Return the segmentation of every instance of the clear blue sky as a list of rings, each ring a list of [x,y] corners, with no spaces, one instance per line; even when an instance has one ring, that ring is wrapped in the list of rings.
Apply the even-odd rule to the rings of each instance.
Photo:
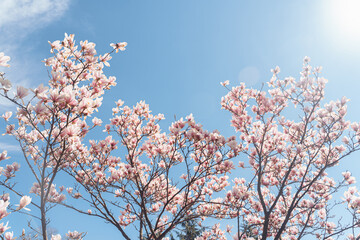
[[[118,85],[107,94],[100,112],[106,122],[115,100],[122,98],[128,106],[144,99],[155,113],[164,113],[167,119],[162,125],[165,131],[175,115],[181,117],[193,113],[196,120],[202,123],[208,130],[219,129],[226,137],[235,134],[229,125],[230,115],[220,109],[220,98],[227,93],[219,83],[228,79],[233,86],[242,80],[256,89],[271,78],[270,69],[278,65],[281,69],[281,77],[291,76],[298,77],[301,70],[303,56],[311,56],[312,64],[323,66],[323,76],[329,79],[326,92],[326,99],[337,99],[345,96],[351,99],[349,106],[349,119],[355,121],[360,119],[359,107],[360,103],[360,19],[358,15],[360,5],[357,1],[303,0],[294,1],[186,0],[179,1],[159,0],[145,0],[141,1],[119,0],[115,1],[75,0],[58,1],[52,0],[2,0],[0,4],[0,50],[12,57],[11,68],[7,70],[9,78],[16,83],[33,87],[48,80],[46,69],[41,61],[50,55],[48,41],[62,39],[65,32],[74,33],[77,42],[87,39],[97,44],[98,53],[110,51],[109,43],[124,41],[128,42],[127,51],[113,56],[106,74],[116,76]],[[100,220],[86,220],[66,210],[54,210],[52,226],[64,234],[69,228],[88,232],[88,239],[115,239],[119,234]],[[7,148],[12,156],[17,156],[16,149],[0,139],[0,148]],[[349,163],[341,166],[347,170],[354,165],[359,155],[346,159]],[[10,107],[0,99],[1,111]],[[15,232],[15,222],[10,222]]]

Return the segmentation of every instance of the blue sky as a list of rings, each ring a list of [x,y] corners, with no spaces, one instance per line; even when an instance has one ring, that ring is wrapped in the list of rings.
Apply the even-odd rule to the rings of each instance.
[[[111,50],[109,43],[124,41],[128,42],[127,51],[113,56],[106,74],[116,76],[118,85],[104,98],[104,104],[100,111],[105,120],[110,117],[114,101],[120,98],[128,105],[133,105],[138,101],[145,99],[154,113],[164,113],[167,119],[162,125],[165,130],[172,120],[193,113],[196,120],[202,123],[208,130],[219,129],[226,137],[235,134],[229,125],[230,115],[220,109],[220,98],[227,93],[219,83],[229,79],[232,86],[242,81],[257,89],[271,77],[270,69],[278,65],[281,69],[281,76],[300,76],[303,56],[310,56],[314,65],[323,65],[323,76],[329,80],[326,92],[326,99],[338,99],[345,95],[352,100],[348,107],[350,120],[355,121],[359,119],[360,90],[360,19],[357,15],[360,9],[360,5],[356,0],[282,1],[184,0],[180,1],[158,0],[131,1],[127,0],[112,1],[78,0],[5,0],[0,2],[0,50],[12,57],[11,68],[6,70],[9,78],[15,83],[33,87],[48,80],[46,69],[41,61],[50,55],[48,41],[62,39],[65,32],[74,33],[77,41],[84,40],[95,42],[99,53]],[[68,219],[70,212],[55,210],[53,224],[62,234],[71,228],[89,232],[87,239],[112,239],[117,233],[97,219],[89,220],[75,216]],[[0,148],[7,148],[12,156],[17,156],[16,147],[4,142],[0,139]],[[353,165],[359,155],[355,155],[341,166],[346,169]],[[1,111],[11,107],[1,99]]]

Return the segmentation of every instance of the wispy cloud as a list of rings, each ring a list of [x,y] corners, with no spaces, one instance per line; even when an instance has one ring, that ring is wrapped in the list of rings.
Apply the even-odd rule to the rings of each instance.
[[[3,151],[5,150],[9,152],[14,152],[19,151],[21,150],[20,146],[14,144],[14,145],[3,142],[0,142],[0,150]]]
[[[26,36],[49,25],[53,22],[61,18],[66,12],[70,4],[70,0],[0,0],[0,52],[3,52],[12,58],[10,62],[11,68],[9,69],[5,69],[1,68],[0,71],[5,71],[7,78],[11,80],[14,86],[15,85],[19,84],[30,88],[38,79],[33,81],[28,77],[34,74],[34,69],[36,69],[39,64],[32,61],[31,52],[33,49],[24,50],[23,45]],[[0,108],[9,108],[9,103],[3,99],[0,99]],[[28,44],[28,48],[32,48]]]
[[[31,32],[37,29],[44,27],[55,20],[62,16],[68,8],[70,1],[68,0],[2,0],[0,3],[0,28],[1,32],[7,33],[1,37],[8,39],[15,37],[20,38],[25,36]]]

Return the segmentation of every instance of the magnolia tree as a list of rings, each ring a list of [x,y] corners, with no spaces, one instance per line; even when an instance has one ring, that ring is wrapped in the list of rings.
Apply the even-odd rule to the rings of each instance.
[[[0,200],[0,221],[8,215],[7,208],[30,215],[41,223],[41,229],[37,234],[44,239],[61,239],[60,235],[46,236],[49,220],[47,213],[54,206],[61,205],[85,215],[98,217],[114,226],[125,239],[167,239],[172,231],[188,221],[208,225],[215,222],[207,219],[213,218],[218,223],[208,228],[196,239],[301,239],[307,236],[320,239],[331,239],[347,234],[348,239],[357,239],[356,230],[359,226],[360,196],[355,186],[348,186],[356,182],[350,172],[344,172],[342,178],[334,176],[336,180],[328,176],[328,169],[337,166],[342,159],[359,149],[360,125],[345,120],[347,99],[323,104],[325,80],[319,76],[320,68],[312,69],[306,57],[299,82],[290,77],[283,80],[278,78],[279,68],[274,69],[268,91],[248,89],[244,84],[228,89],[229,81],[222,83],[230,92],[221,100],[221,106],[232,114],[232,124],[239,137],[224,138],[218,131],[208,132],[190,115],[171,124],[168,131],[162,131],[159,122],[165,117],[161,114],[152,114],[147,104],[142,101],[131,107],[124,105],[123,101],[117,100],[112,111],[113,117],[102,128],[103,120],[95,116],[106,90],[115,85],[115,77],[105,77],[103,67],[108,66],[111,53],[125,50],[126,43],[111,44],[113,51],[102,55],[97,55],[94,43],[83,41],[77,46],[72,35],[66,35],[64,40],[50,43],[53,56],[45,60],[45,65],[50,67],[50,79],[47,86],[42,85],[32,90],[18,86],[14,95],[10,95],[11,83],[4,74],[0,74],[1,96],[14,103],[18,107],[15,116],[10,112],[3,113],[7,125],[4,133],[16,137],[24,156],[23,164],[32,174],[34,183],[26,193],[17,188],[15,174],[19,169],[19,164],[14,162],[2,167],[0,183],[4,192]],[[7,231],[9,227],[3,221],[0,225],[0,234],[3,239],[14,239],[14,233]],[[18,206],[11,207],[9,193],[22,197]],[[67,239],[82,239],[85,234],[76,231],[67,233]],[[342,207],[350,214],[347,218],[336,218],[336,210]],[[57,177],[60,172],[66,173],[74,184],[65,183]],[[90,140],[97,129],[101,129],[109,136]],[[8,66],[9,57],[0,52],[0,66]],[[7,153],[3,152],[0,157],[1,162],[8,161]],[[27,204],[32,209],[31,214],[26,209]],[[344,197],[338,196],[344,189]]]
[[[229,218],[237,218],[236,239],[247,239],[252,236],[259,239],[300,239],[308,235],[312,238],[325,239],[330,239],[351,229],[348,239],[355,239],[355,228],[359,228],[359,196],[356,187],[348,187],[356,181],[350,172],[343,172],[343,180],[336,181],[328,175],[327,170],[338,165],[341,160],[355,151],[359,150],[359,137],[360,131],[358,123],[351,123],[345,120],[348,100],[344,97],[339,101],[323,104],[324,90],[327,80],[319,76],[321,68],[312,69],[306,56],[299,82],[290,76],[282,80],[278,78],[279,68],[274,68],[272,79],[268,82],[269,88],[268,92],[245,88],[245,84],[229,89],[229,93],[222,99],[221,106],[232,114],[231,124],[239,134],[242,147],[241,151],[248,164],[239,163],[241,167],[252,170],[252,177],[246,180],[241,175],[240,171],[234,175],[240,176],[233,180],[232,190],[228,191],[223,199],[224,209]],[[346,208],[351,213],[349,225],[341,221],[342,217],[336,218],[331,212],[339,203],[344,203]],[[343,199],[331,200],[333,194],[338,192],[343,186],[347,189]],[[226,87],[229,83],[221,83]],[[204,239],[208,238],[206,233]]]
[[[29,90],[21,86],[17,87],[14,97],[9,94],[12,85],[10,81],[5,78],[3,73],[0,77],[0,82],[2,86],[0,95],[17,105],[16,121],[11,122],[12,112],[7,112],[2,116],[8,123],[5,134],[14,136],[22,149],[25,163],[32,173],[34,183],[29,192],[38,197],[36,202],[32,202],[33,206],[39,210],[39,215],[32,215],[41,221],[41,234],[45,240],[47,236],[46,230],[49,220],[46,215],[47,211],[56,203],[60,203],[65,199],[65,195],[61,193],[63,189],[57,189],[54,181],[61,168],[71,162],[70,156],[92,127],[85,123],[85,118],[93,113],[101,104],[104,91],[115,85],[115,77],[106,77],[103,73],[104,65],[109,66],[108,62],[111,58],[110,53],[97,56],[94,43],[86,41],[80,42],[80,48],[75,45],[74,36],[65,34],[65,38],[62,42],[56,41],[50,44],[53,57],[45,60],[45,65],[50,67],[51,78],[47,87],[41,85],[33,90],[31,95]],[[17,195],[24,196],[14,185],[10,180],[19,168],[18,164],[7,165],[6,171],[1,171],[6,178],[0,184]],[[126,43],[112,44],[114,51],[124,50]],[[8,66],[7,61],[10,59],[2,54],[0,60],[3,66]],[[69,238],[80,239],[82,234],[69,233]],[[3,158],[6,158],[6,151]]]
[[[136,228],[139,239],[162,239],[179,224],[192,219],[209,216],[209,203],[221,201],[212,198],[213,192],[218,192],[222,190],[228,185],[226,176],[234,167],[229,159],[235,156],[238,150],[233,137],[226,139],[216,131],[209,132],[202,129],[201,125],[196,124],[192,116],[177,121],[170,126],[168,134],[161,132],[158,122],[162,119],[162,115],[152,115],[147,105],[142,101],[132,108],[126,106],[121,108],[122,101],[113,109],[114,115],[110,124],[105,126],[105,131],[112,135],[98,142],[91,140],[89,149],[83,147],[79,152],[73,152],[72,163],[65,170],[77,181],[81,188],[74,192],[71,188],[67,191],[73,198],[81,199],[90,204],[90,208],[86,214],[99,216],[114,225],[122,234],[125,239],[131,239],[124,229],[130,224]],[[120,145],[119,151],[123,158],[117,157],[112,152]],[[115,141],[115,137],[119,138],[119,143]],[[87,195],[80,195],[84,190]],[[81,207],[72,207],[79,210]]]

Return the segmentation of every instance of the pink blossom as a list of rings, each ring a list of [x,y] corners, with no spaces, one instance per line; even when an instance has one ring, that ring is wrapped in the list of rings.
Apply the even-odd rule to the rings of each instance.
[[[28,196],[24,196],[20,199],[20,203],[16,210],[19,210],[24,208],[24,209],[29,210],[25,208],[25,207],[30,204],[32,199]]]
[[[0,161],[7,159],[11,158],[7,156],[7,151],[3,151],[0,155]]]
[[[5,240],[12,240],[16,238],[13,238],[13,232],[6,232],[4,238],[5,236]]]
[[[229,85],[229,80],[226,80],[226,81],[220,83],[222,86],[227,87],[225,86]]]
[[[5,226],[4,223],[1,223],[0,226],[0,234],[2,234],[9,229],[11,228],[8,226],[8,221]]]
[[[5,121],[8,121],[11,116],[12,116],[12,112],[11,111],[7,111],[6,113],[1,116],[3,117]]]
[[[110,46],[114,48],[116,51],[117,52],[119,51],[117,50],[124,51],[126,46],[127,46],[127,43],[125,42],[121,42],[114,44],[115,43],[111,43]]]
[[[72,231],[68,231],[68,233],[66,235],[67,237],[73,240],[78,240],[82,239],[82,233],[80,233],[76,231],[70,232]]]
[[[6,63],[11,60],[10,59],[10,58],[9,56],[5,56],[3,52],[0,52],[0,66],[9,67],[10,67],[10,65]]]
[[[29,93],[28,94],[28,89],[26,89],[26,88],[22,86],[18,86],[17,88],[16,97],[20,99],[22,99],[28,95]]]
[[[5,91],[9,91],[11,89],[12,85],[10,81],[8,79],[0,78],[0,83]]]
[[[101,126],[102,122],[102,120],[98,118],[94,117],[92,120],[92,121],[95,127],[96,126]]]
[[[45,97],[44,93],[47,92],[48,88],[49,87],[45,87],[43,86],[45,85],[41,84],[34,90],[32,91],[34,92],[36,96],[43,97],[41,98]]]
[[[51,240],[61,240],[62,239],[60,234],[55,234],[57,235],[52,235],[51,238]]]
[[[351,177],[351,173],[347,171],[348,172],[343,172],[342,174],[346,180],[350,178]]]

